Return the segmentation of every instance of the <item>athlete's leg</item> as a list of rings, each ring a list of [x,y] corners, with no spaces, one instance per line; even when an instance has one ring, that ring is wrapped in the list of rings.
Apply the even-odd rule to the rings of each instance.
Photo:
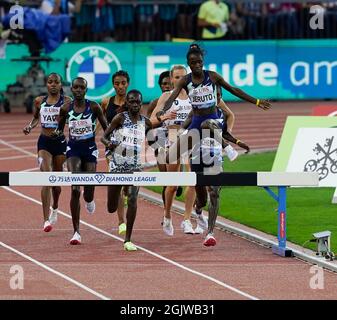
[[[139,187],[135,186],[130,186],[129,188],[128,201],[128,207],[126,215],[127,224],[127,228],[125,238],[125,242],[129,242],[131,240],[131,236],[135,219],[136,218],[137,208],[137,201],[138,197]]]
[[[52,162],[53,158],[51,154],[48,151],[44,150],[39,150],[38,155],[38,159],[41,171],[44,172],[48,171],[52,171]],[[50,197],[51,197],[50,193],[51,187],[45,186],[41,188],[41,196],[43,211],[44,221],[46,221],[49,219],[50,203]]]
[[[173,201],[174,198],[177,190],[177,187],[175,186],[168,186],[166,187],[165,196],[165,202],[164,209],[165,207],[164,215],[167,219],[171,219],[171,209]],[[167,168],[167,172],[176,172],[180,171],[180,164],[169,164],[165,167]]]
[[[108,186],[107,197],[107,209],[109,213],[113,213],[117,210],[120,197],[120,195],[122,187],[121,185],[110,185]]]
[[[118,224],[120,225],[125,222],[124,215],[124,194],[122,193],[119,194],[118,205],[117,212],[118,220]]]
[[[71,189],[71,196],[70,207],[72,216],[72,220],[74,231],[79,233],[80,210],[80,186],[72,186]],[[81,159],[77,157],[71,157],[67,159],[67,163],[68,171],[73,172],[81,172]]]
[[[165,172],[167,171],[166,162],[165,156],[166,156],[165,150],[164,148],[160,148],[156,151],[158,152],[156,157],[157,161],[157,165],[160,172]],[[162,193],[162,200],[165,208],[165,198],[166,186],[163,186]]]
[[[219,198],[221,187],[222,186],[208,186],[207,189],[209,196],[210,200],[208,209],[209,213],[208,220],[208,233],[213,233],[217,216],[218,215],[219,205]]]
[[[83,197],[85,201],[85,202],[89,203],[93,201],[94,200],[94,196],[95,186],[90,186],[86,185],[88,186],[84,186],[84,190]],[[96,168],[97,166],[95,162],[84,162],[83,164],[82,162],[82,167],[83,171],[88,172],[96,172]]]
[[[63,165],[66,159],[65,155],[58,155],[53,158],[53,171],[63,171]],[[59,187],[52,187],[52,191],[53,201],[52,207],[53,209],[57,209],[58,207],[58,203],[61,192],[61,187],[57,186]]]

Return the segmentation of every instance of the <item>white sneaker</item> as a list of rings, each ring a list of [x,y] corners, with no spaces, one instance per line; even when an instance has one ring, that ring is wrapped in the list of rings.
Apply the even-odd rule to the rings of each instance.
[[[181,224],[181,227],[184,233],[187,234],[194,234],[194,232],[191,221],[189,220],[183,220]]]
[[[44,222],[43,230],[46,232],[50,232],[52,230],[52,226],[50,222],[48,220]]]
[[[70,245],[77,245],[81,244],[81,237],[79,233],[77,232],[75,232],[71,240],[70,241]]]
[[[87,211],[89,214],[93,214],[95,211],[95,202],[94,200],[88,203],[86,202],[85,206]]]
[[[49,221],[52,225],[56,224],[58,216],[58,208],[55,209],[51,208],[51,211],[49,217]]]
[[[195,211],[197,216],[197,226],[204,230],[207,230],[208,228],[208,219],[203,215],[202,210],[197,210],[195,207]]]
[[[195,229],[194,230],[194,234],[203,234],[205,230],[198,225],[197,225]]]
[[[228,145],[228,146],[224,148],[225,153],[230,161],[234,161],[238,156],[238,152],[230,145]]]
[[[172,219],[167,219],[169,218],[164,217],[163,222],[163,230],[167,235],[172,236],[173,236],[174,232],[173,224],[172,223]]]

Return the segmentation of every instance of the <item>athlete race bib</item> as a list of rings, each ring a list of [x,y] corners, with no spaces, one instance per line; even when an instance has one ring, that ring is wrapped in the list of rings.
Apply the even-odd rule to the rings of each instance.
[[[83,119],[79,120],[73,120],[69,121],[69,127],[70,137],[78,140],[82,140],[90,138],[94,136],[93,129],[93,124],[91,119]]]
[[[59,115],[60,109],[52,106],[48,107],[45,107],[41,106],[40,112],[40,116],[41,126],[44,128],[56,128],[58,127],[57,116]]]

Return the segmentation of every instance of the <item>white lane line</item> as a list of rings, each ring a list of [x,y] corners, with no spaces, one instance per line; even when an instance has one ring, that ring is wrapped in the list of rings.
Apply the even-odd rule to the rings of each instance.
[[[36,171],[40,170],[40,167],[33,167],[35,168],[31,168],[23,170],[21,171],[25,172],[29,172]]]
[[[0,138],[0,143],[5,145],[15,150],[23,153],[29,156],[36,158],[36,154],[33,153],[25,150],[25,149],[18,147],[1,139]]]
[[[0,152],[12,151],[13,149],[10,147],[6,148],[0,148]],[[30,147],[25,147],[22,149],[27,150],[31,150],[29,149],[35,150],[36,148],[36,146],[28,146]]]
[[[0,241],[0,245],[5,248],[13,252],[27,260],[52,273],[60,277],[86,291],[103,300],[111,300],[111,299],[99,293],[79,282],[62,273],[55,270],[44,264],[25,254],[6,244]]]
[[[9,160],[19,159],[31,157],[32,156],[23,155],[19,155],[21,156],[16,156],[2,157],[1,156],[0,161]]]
[[[223,282],[212,277],[192,269],[185,266],[170,259],[164,257],[143,247],[137,245],[137,249],[138,248],[151,255],[166,262],[186,271],[217,284],[225,288],[245,297],[252,300],[258,300],[260,299],[242,291]],[[96,231],[114,239],[119,241],[124,242],[124,239],[111,234],[101,229],[82,220],[81,221],[82,224]],[[23,198],[31,201],[42,206],[41,202],[33,198],[12,189],[8,187],[1,187],[6,190],[15,194]],[[59,214],[71,219],[70,215],[60,210],[59,209]]]

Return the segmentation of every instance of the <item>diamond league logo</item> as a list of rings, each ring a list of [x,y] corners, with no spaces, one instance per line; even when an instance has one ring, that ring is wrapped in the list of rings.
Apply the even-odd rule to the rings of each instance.
[[[101,99],[105,96],[113,94],[114,90],[111,80],[111,75],[122,68],[120,62],[113,52],[101,46],[90,46],[81,49],[72,56],[69,62],[67,70],[67,81],[71,82],[75,77],[82,77],[86,79],[88,83],[88,90],[86,96],[87,99],[93,99],[91,100]]]
[[[99,184],[103,181],[105,180],[105,175],[103,174],[96,174],[94,177]]]
[[[52,176],[49,176],[49,182],[51,183],[55,183],[57,179],[58,178],[54,175],[50,175]]]

